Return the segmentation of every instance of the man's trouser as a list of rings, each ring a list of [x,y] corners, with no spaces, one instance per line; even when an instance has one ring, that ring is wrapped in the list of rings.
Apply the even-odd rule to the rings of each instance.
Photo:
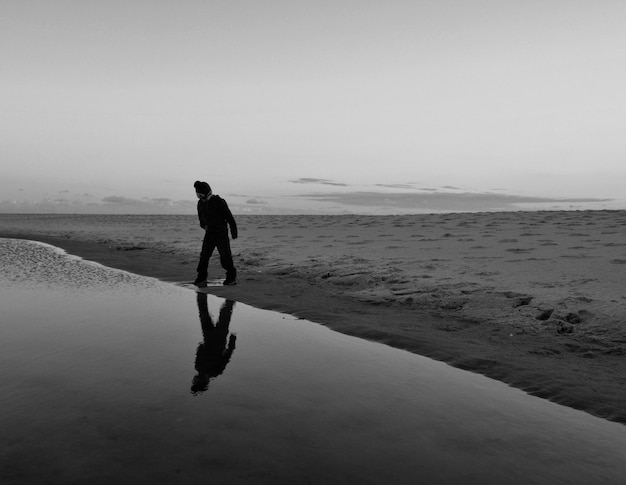
[[[207,278],[209,261],[216,247],[220,257],[221,266],[226,270],[226,279],[233,280],[236,278],[236,270],[234,266],[232,256],[228,234],[226,233],[214,233],[206,231],[204,238],[199,263],[197,268],[198,276],[198,280],[203,280]]]

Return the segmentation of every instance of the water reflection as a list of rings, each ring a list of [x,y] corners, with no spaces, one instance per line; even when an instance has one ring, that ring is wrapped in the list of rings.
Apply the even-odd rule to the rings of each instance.
[[[124,274],[75,259],[47,256],[51,248],[0,238],[0,481],[2,485],[87,483],[97,485],[114,483],[191,484],[283,483],[506,484],[622,484],[626,475],[626,428],[522,393],[501,383],[412,354],[334,332],[320,325],[239,303],[234,316],[234,302],[141,277]],[[228,367],[228,373],[212,388],[210,406],[201,394]],[[197,375],[191,381],[194,350]]]
[[[192,395],[199,395],[208,389],[210,381],[223,373],[230,360],[235,349],[236,339],[236,334],[229,334],[229,327],[235,303],[233,300],[225,300],[221,307],[217,323],[214,323],[208,309],[207,294],[197,292],[197,303],[203,339],[198,345],[196,353],[195,368],[198,374],[192,379],[191,391]]]

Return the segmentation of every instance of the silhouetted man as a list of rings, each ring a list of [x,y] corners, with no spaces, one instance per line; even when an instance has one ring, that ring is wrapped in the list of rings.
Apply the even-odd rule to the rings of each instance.
[[[208,274],[208,264],[215,248],[219,251],[221,265],[226,271],[226,278],[223,282],[224,285],[233,285],[237,284],[236,275],[236,269],[233,262],[228,233],[228,226],[230,226],[230,231],[233,239],[237,239],[238,233],[235,220],[225,200],[218,196],[213,194],[211,188],[207,182],[197,181],[193,184],[198,198],[197,209],[200,225],[205,231],[199,263],[197,269],[198,274],[194,284],[199,287],[205,287]]]
[[[235,302],[231,300],[226,300],[221,307],[218,321],[215,326],[208,310],[206,293],[197,293],[197,300],[198,308],[203,337],[203,341],[198,346],[196,354],[195,367],[197,373],[192,382],[191,391],[195,396],[207,390],[210,380],[223,373],[235,349],[236,337],[232,333],[229,337],[229,326]]]

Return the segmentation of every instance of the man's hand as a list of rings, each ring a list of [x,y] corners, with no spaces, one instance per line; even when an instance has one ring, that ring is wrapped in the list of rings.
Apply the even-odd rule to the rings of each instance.
[[[238,238],[238,234],[237,231],[231,231],[232,239],[234,240]]]

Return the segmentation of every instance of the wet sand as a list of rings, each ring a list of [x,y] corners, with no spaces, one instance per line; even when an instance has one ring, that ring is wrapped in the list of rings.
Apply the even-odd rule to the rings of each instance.
[[[267,309],[275,309],[327,325],[342,332],[379,341],[493,377],[537,395],[626,424],[626,240],[625,211],[590,211],[586,212],[529,212],[370,217],[364,216],[239,216],[240,238],[232,243],[241,281],[238,287],[208,289],[212,293]],[[114,267],[171,281],[192,281],[201,234],[193,216],[155,218],[140,216],[130,219],[48,216],[23,218],[0,216],[0,236],[21,237],[50,242],[74,254]],[[223,276],[215,257],[209,272],[214,278]]]
[[[118,271],[73,258],[42,244],[0,239],[1,340],[5,346],[0,359],[1,414],[0,480],[3,484],[216,483],[306,483],[553,484],[622,483],[626,468],[622,453],[626,445],[626,427],[531,396],[493,380],[418,355],[341,334],[317,324],[125,272]]]

